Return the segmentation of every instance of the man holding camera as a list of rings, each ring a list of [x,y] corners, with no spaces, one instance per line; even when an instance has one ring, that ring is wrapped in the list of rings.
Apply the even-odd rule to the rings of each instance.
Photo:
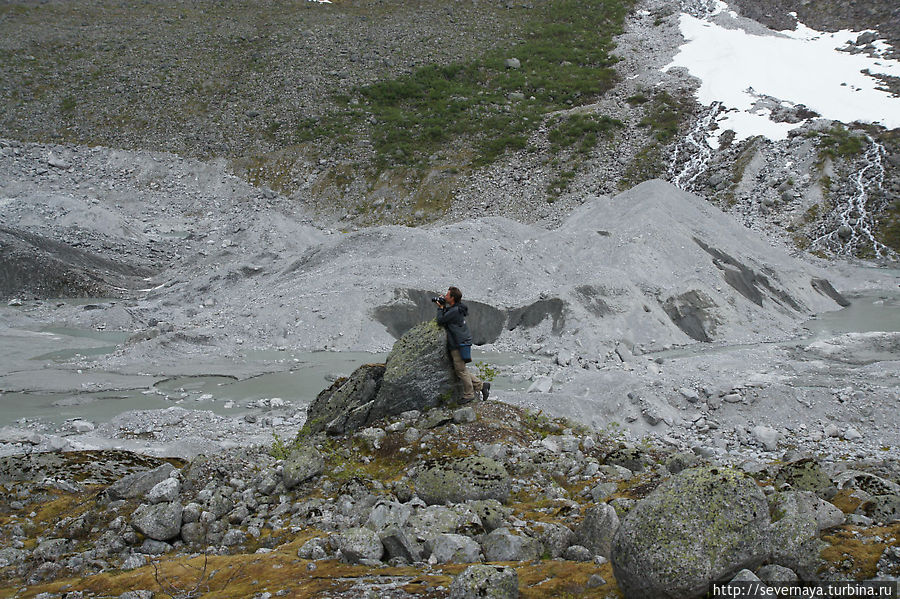
[[[487,400],[489,395],[490,383],[481,381],[477,376],[468,372],[465,363],[471,361],[471,353],[472,337],[465,319],[469,309],[462,301],[462,294],[458,288],[451,286],[443,297],[436,297],[431,300],[438,304],[437,324],[446,327],[448,348],[453,362],[455,373],[462,383],[463,387],[463,395],[460,403],[467,403],[475,399],[475,392],[481,391],[482,400]]]

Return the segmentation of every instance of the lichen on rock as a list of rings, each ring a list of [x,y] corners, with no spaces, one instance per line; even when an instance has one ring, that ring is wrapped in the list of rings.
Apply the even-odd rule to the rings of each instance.
[[[718,467],[700,467],[686,470],[666,481],[633,508],[624,518],[613,542],[611,560],[618,584],[627,597],[691,598],[705,596],[709,582],[727,580],[740,570],[761,565],[770,555],[770,519],[766,498],[753,480],[737,470]]]

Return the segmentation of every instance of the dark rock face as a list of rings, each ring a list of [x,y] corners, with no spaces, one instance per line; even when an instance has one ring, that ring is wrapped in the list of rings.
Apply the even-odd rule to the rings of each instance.
[[[480,302],[464,299],[470,310],[467,319],[471,328],[474,345],[497,342],[504,329],[513,331],[517,328],[533,328],[548,319],[552,319],[552,332],[559,335],[564,328],[567,308],[566,302],[559,298],[539,299],[530,304],[504,310]],[[399,338],[419,323],[435,316],[435,305],[430,300],[435,292],[412,289],[396,289],[392,302],[375,308],[374,315],[395,338]],[[599,295],[603,292],[589,286],[582,286],[576,291],[591,311],[600,316],[610,313],[610,308]]]
[[[384,417],[412,410],[425,411],[443,404],[458,400],[461,396],[461,389],[456,378],[446,346],[446,331],[433,320],[414,327],[396,342],[384,365],[365,365],[357,369],[350,377],[338,381],[320,394],[307,410],[308,426],[312,432],[326,431],[330,434],[339,434],[361,428]]]
[[[384,365],[368,364],[360,367],[349,377],[339,379],[330,387],[320,392],[307,410],[307,425],[314,434],[327,429],[333,434],[339,434],[347,430],[353,430],[362,426],[367,422],[371,404],[378,392],[385,370]]]
[[[386,361],[384,376],[369,417],[369,423],[385,416],[397,414],[410,410],[424,411],[445,403],[457,401],[461,396],[461,388],[454,373],[446,344],[446,331],[434,321],[428,321],[415,327],[395,343]]]
[[[118,288],[139,289],[143,278],[153,273],[144,268],[114,262],[99,255],[24,231],[0,226],[0,298],[8,299],[17,295],[25,295],[43,298],[50,297],[115,296]]]
[[[715,314],[716,303],[705,294],[697,290],[692,290],[679,295],[670,297],[662,304],[663,309],[675,325],[691,338],[703,342],[712,342],[711,334],[715,331],[718,320]]]

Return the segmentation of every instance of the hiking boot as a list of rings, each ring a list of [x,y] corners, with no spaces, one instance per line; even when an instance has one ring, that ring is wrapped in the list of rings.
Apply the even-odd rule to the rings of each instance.
[[[490,390],[491,385],[490,382],[484,382],[481,390],[482,398],[483,401],[487,401],[489,396]]]
[[[458,402],[458,405],[463,405],[467,404],[471,402],[475,399],[474,394],[472,397],[468,397],[468,398],[464,397],[460,398]]]

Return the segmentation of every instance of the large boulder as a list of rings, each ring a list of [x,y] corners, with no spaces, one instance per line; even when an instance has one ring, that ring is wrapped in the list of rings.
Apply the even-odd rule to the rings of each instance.
[[[145,496],[159,483],[169,478],[175,468],[171,464],[167,463],[151,470],[138,472],[128,475],[120,479],[108,487],[105,492],[108,498],[112,500],[131,499]]]
[[[181,531],[183,506],[178,503],[160,503],[152,505],[143,504],[136,509],[132,517],[132,523],[135,528],[149,538],[160,541],[169,541],[179,536]]]
[[[323,431],[337,435],[363,428],[382,418],[411,410],[425,411],[445,403],[456,402],[461,396],[461,390],[455,375],[446,345],[446,331],[434,321],[427,321],[413,328],[396,342],[384,365],[372,364],[361,366],[348,378],[338,380],[330,387],[320,393],[307,410],[307,426],[313,433]]]
[[[762,564],[770,554],[770,531],[771,525],[766,497],[752,479],[732,468],[701,467],[686,470],[667,480],[647,497],[636,504],[624,518],[613,542],[611,560],[616,579],[626,597],[686,599],[705,596],[711,581],[727,581],[743,568],[752,569]]]
[[[306,426],[314,433],[326,430],[332,434],[341,434],[346,431],[360,428],[367,423],[372,404],[381,385],[385,370],[385,366],[381,364],[367,364],[361,366],[348,377],[339,378],[328,388],[320,392],[307,409],[307,419]]]
[[[541,555],[542,549],[540,542],[530,536],[513,534],[507,528],[499,528],[484,536],[482,544],[485,561],[498,562],[522,561],[538,559]]]
[[[445,329],[432,320],[414,327],[395,343],[386,361],[384,376],[369,417],[370,422],[392,415],[411,410],[424,411],[442,404],[458,401],[461,397],[461,388],[456,378],[447,348],[446,333]]]
[[[384,547],[377,533],[367,528],[355,527],[342,531],[338,537],[338,546],[342,560],[348,563],[355,564],[363,562],[380,560],[384,554]]]
[[[601,504],[587,508],[583,521],[577,531],[577,543],[604,557],[609,558],[612,550],[613,540],[620,525],[619,519],[614,507],[608,504]]]
[[[504,503],[510,494],[510,484],[509,475],[501,464],[489,458],[478,456],[470,456],[461,458],[451,458],[447,457],[425,461],[420,467],[413,480],[416,494],[429,505],[437,505],[449,503],[460,503],[471,500],[494,499]]]

